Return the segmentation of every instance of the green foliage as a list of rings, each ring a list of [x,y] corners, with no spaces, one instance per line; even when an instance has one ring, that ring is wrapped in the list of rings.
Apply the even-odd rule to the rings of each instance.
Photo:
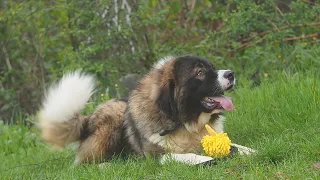
[[[29,150],[35,147],[40,147],[44,148],[44,145],[39,141],[38,136],[36,129],[31,129],[19,123],[20,124],[15,126],[9,127],[11,126],[5,126],[1,120],[0,125],[0,130],[1,140],[0,144],[1,148],[1,155],[8,156],[14,154],[18,157],[19,153],[27,154]]]
[[[74,0],[41,1],[35,0],[2,0],[0,6],[0,119],[13,122],[20,116],[20,111],[24,115],[34,114],[39,107],[43,93],[50,83],[61,77],[63,73],[77,69],[94,74],[98,79],[100,89],[97,94],[105,93],[105,88],[109,87],[110,92],[118,92],[114,84],[119,83],[119,78],[129,73],[145,73],[157,59],[169,55],[195,54],[209,59],[219,68],[233,69],[237,75],[251,80],[253,84],[258,84],[262,75],[272,75],[274,71],[301,72],[320,68],[319,57],[320,4],[314,1],[245,0],[215,1],[206,0],[202,1],[191,0],[185,1],[164,1],[146,0],[140,1],[124,0],[106,1],[96,0],[92,1]]]

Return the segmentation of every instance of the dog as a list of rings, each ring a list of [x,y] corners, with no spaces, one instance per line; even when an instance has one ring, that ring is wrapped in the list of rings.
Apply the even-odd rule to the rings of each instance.
[[[105,161],[115,156],[126,156],[131,153],[139,156],[160,155],[168,153],[200,153],[202,149],[200,142],[203,136],[208,134],[204,124],[208,124],[218,133],[223,132],[224,112],[234,110],[231,97],[224,96],[224,92],[231,89],[236,83],[234,72],[230,70],[218,70],[206,59],[195,56],[171,56],[159,60],[148,73],[139,80],[136,87],[130,94],[127,100],[123,99],[112,99],[98,106],[96,110],[89,116],[79,114],[95,90],[95,79],[90,75],[78,71],[66,74],[60,81],[49,88],[38,116],[42,139],[59,147],[63,147],[73,142],[80,142],[75,160],[75,164]]]

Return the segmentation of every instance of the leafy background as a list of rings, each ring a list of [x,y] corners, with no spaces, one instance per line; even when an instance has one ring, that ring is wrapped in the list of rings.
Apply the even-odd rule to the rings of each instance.
[[[50,0],[46,1],[30,0],[1,0],[0,5],[0,119],[7,123],[16,123],[17,119],[35,114],[41,104],[41,99],[47,87],[59,78],[66,72],[77,69],[94,74],[98,79],[100,90],[94,98],[98,101],[121,95],[120,78],[128,74],[141,74],[147,71],[155,61],[164,56],[191,54],[205,57],[214,63],[220,69],[233,69],[241,80],[240,83],[247,83],[254,87],[260,84],[261,78],[276,79],[274,75],[283,71],[292,75],[305,72],[312,72],[318,78],[320,74],[320,50],[319,46],[320,30],[320,3],[316,0],[230,0],[226,1],[194,0],[178,0],[174,1],[166,0],[112,0],[108,1],[96,0],[89,1],[81,0]]]

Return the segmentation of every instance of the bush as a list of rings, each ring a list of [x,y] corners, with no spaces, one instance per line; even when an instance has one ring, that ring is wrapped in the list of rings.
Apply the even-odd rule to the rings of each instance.
[[[246,0],[216,1],[203,0],[169,1],[144,0],[140,2],[127,0],[104,1],[96,0],[92,1],[74,0],[67,1],[5,0],[0,2],[0,63],[0,82],[0,119],[13,122],[23,114],[34,114],[39,107],[43,93],[50,83],[61,77],[64,72],[79,69],[92,73],[97,76],[100,89],[99,94],[104,93],[107,86],[112,93],[118,90],[114,85],[119,83],[119,78],[129,73],[145,73],[157,59],[169,55],[195,54],[211,60],[219,68],[229,68],[234,70],[238,76],[243,76],[258,85],[260,76],[270,76],[276,71],[298,72],[319,68],[320,64],[319,56],[320,4],[315,1]]]

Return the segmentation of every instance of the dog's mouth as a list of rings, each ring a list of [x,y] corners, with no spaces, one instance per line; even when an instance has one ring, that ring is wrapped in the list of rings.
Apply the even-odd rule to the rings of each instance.
[[[225,96],[206,96],[201,100],[201,104],[207,109],[213,110],[214,109],[221,109],[227,111],[232,111],[234,108],[234,106],[232,102],[231,97]]]

